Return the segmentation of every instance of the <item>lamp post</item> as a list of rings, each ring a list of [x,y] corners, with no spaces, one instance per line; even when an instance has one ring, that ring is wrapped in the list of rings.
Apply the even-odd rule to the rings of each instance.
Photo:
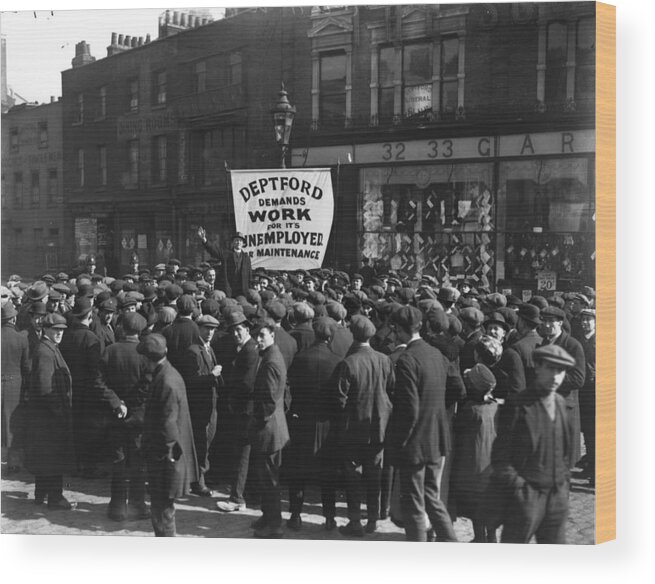
[[[278,100],[275,106],[271,111],[273,117],[276,141],[281,148],[281,168],[286,168],[286,157],[288,150],[292,126],[296,111],[296,107],[291,105],[288,99],[288,95],[284,88],[284,84],[282,84],[281,89],[278,95]]]

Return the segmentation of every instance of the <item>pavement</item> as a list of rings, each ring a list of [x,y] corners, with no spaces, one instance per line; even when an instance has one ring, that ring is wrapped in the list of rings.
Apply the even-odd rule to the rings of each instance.
[[[7,476],[5,462],[2,462],[0,533],[6,534],[57,535],[88,535],[154,536],[150,520],[133,520],[120,523],[110,520],[106,514],[109,498],[109,479],[86,479],[79,477],[65,477],[64,495],[75,507],[69,511],[49,511],[47,505],[35,506],[33,476],[24,470]],[[215,509],[215,502],[228,497],[227,485],[219,485],[214,498],[191,495],[176,500],[176,514],[177,532],[179,537],[253,538],[252,522],[262,515],[257,508],[247,508],[233,513],[223,513]],[[578,478],[575,471],[571,489],[567,538],[569,544],[594,544],[595,493],[585,479]],[[321,509],[319,489],[308,489],[305,500],[302,529],[296,531],[284,526],[284,540],[348,540],[336,530],[325,531]],[[405,541],[404,531],[389,520],[378,522],[378,532],[363,537],[364,541]],[[467,542],[473,539],[472,525],[468,519],[459,518],[454,525],[459,541]],[[337,526],[347,524],[345,495],[340,492],[337,502]],[[283,519],[289,518],[287,493],[283,488]]]

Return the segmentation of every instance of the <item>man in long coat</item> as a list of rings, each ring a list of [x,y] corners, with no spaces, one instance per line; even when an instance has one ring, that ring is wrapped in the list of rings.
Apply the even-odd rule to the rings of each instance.
[[[198,235],[208,253],[214,257],[220,260],[221,264],[220,268],[221,272],[221,276],[218,280],[219,284],[228,297],[236,297],[240,295],[245,295],[249,288],[252,277],[252,271],[250,257],[248,253],[243,250],[246,241],[244,236],[239,233],[235,233],[231,239],[231,250],[225,250],[208,242],[205,229],[202,227],[198,227]]]
[[[166,357],[172,365],[181,372],[181,370],[184,358],[188,347],[195,343],[199,335],[199,330],[197,325],[192,318],[193,312],[197,306],[195,300],[189,295],[184,294],[177,299],[176,303],[178,314],[171,326],[165,329],[162,334],[166,339],[168,352]]]
[[[557,391],[564,380],[567,371],[576,366],[576,360],[560,346],[552,344],[536,349],[534,355],[535,377],[530,387],[523,392],[512,395],[501,411],[497,437],[492,454],[493,476],[492,483],[500,486],[500,500],[504,499],[502,543],[529,543],[534,534],[538,543],[566,544],[566,524],[568,515],[571,456],[574,436],[573,419],[570,413],[571,405]]]
[[[392,462],[399,470],[402,515],[407,539],[411,541],[427,541],[426,512],[439,541],[457,541],[450,517],[440,497],[440,484],[444,466],[444,460],[451,450],[451,436],[446,405],[446,395],[448,380],[447,359],[437,350],[420,337],[422,315],[418,309],[408,306],[400,309],[394,313],[393,318],[399,341],[407,345],[396,362],[396,381],[393,400],[393,412],[387,437],[387,448]]]
[[[58,346],[67,327],[65,318],[61,314],[53,313],[43,318],[43,336],[33,355],[31,380],[28,391],[27,431],[25,437],[25,466],[35,477],[35,503],[41,505],[47,497],[49,509],[69,510],[72,506],[63,495],[63,475],[74,470],[73,432],[72,427],[72,389],[70,372]]]
[[[275,326],[271,319],[267,319],[260,327],[257,336],[257,344],[260,351],[260,361],[255,380],[253,395],[253,415],[249,434],[252,446],[253,469],[258,480],[260,490],[262,516],[255,526],[255,537],[266,538],[277,538],[282,536],[281,525],[282,520],[281,511],[280,470],[282,462],[282,450],[289,440],[289,434],[284,409],[284,400],[287,372],[283,357],[278,347],[274,344]]]
[[[338,438],[343,457],[349,522],[339,530],[345,535],[362,537],[364,532],[361,523],[361,483],[365,485],[368,519],[366,531],[372,534],[376,529],[380,514],[381,477],[385,436],[387,425],[391,412],[391,394],[394,384],[393,364],[389,357],[372,349],[369,341],[375,333],[375,325],[364,315],[356,315],[351,318],[350,328],[355,341],[349,355],[339,364],[335,373],[336,396],[341,408],[338,425]],[[361,466],[362,474],[357,471]]]
[[[18,415],[14,419],[14,414],[24,399],[24,393],[31,370],[31,366],[27,336],[25,332],[16,332],[15,325],[17,312],[12,302],[8,300],[2,307],[1,343],[2,359],[1,387],[2,391],[2,444],[8,448],[7,461],[7,470],[11,472],[17,471],[21,467],[20,453],[20,435],[25,428],[15,426],[21,426]],[[17,429],[19,436],[15,444]]]
[[[289,414],[289,426],[291,442],[285,455],[285,465],[289,470],[289,496],[291,516],[287,524],[294,529],[300,528],[305,486],[310,480],[316,478],[321,486],[323,513],[326,520],[326,529],[331,530],[336,526],[335,476],[337,471],[336,451],[330,431],[330,423],[335,413],[330,384],[334,370],[342,359],[330,347],[337,325],[330,317],[322,317],[314,322],[315,343],[297,354],[288,373],[291,392],[291,408]]]
[[[534,370],[534,365],[532,356],[535,349],[542,344],[543,340],[536,330],[542,323],[540,316],[540,310],[536,305],[524,303],[520,306],[518,311],[517,332],[519,337],[517,341],[510,345],[506,352],[516,352],[519,356],[523,365],[525,375],[526,385],[529,385],[532,381]]]
[[[137,351],[148,359],[148,367],[152,374],[150,393],[145,410],[143,441],[143,448],[148,470],[151,504],[151,517],[155,535],[159,537],[172,537],[176,535],[175,511],[174,500],[189,492],[190,484],[198,481],[198,471],[190,416],[185,387],[182,377],[166,358],[166,339],[161,335],[154,333],[145,337],[137,347]]]

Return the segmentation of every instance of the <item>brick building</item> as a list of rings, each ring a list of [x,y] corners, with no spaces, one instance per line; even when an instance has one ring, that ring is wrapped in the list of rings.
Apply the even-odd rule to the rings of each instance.
[[[25,278],[39,277],[46,271],[54,271],[65,265],[62,250],[64,232],[62,121],[62,104],[52,98],[52,104],[23,104],[15,106],[2,116],[2,183],[1,187],[2,239],[2,278],[16,272]]]
[[[105,58],[94,59],[86,42],[78,43],[72,69],[62,72],[62,92],[65,153],[65,188],[69,211],[68,246],[71,262],[96,252],[101,270],[104,264],[113,275],[127,271],[131,254],[137,253],[141,264],[151,266],[174,256],[188,262],[198,261],[202,254],[195,233],[199,224],[205,225],[213,237],[225,236],[234,226],[228,168],[271,168],[279,165],[279,151],[275,141],[270,112],[283,80],[292,95],[296,92],[294,75],[309,66],[309,8],[230,10],[225,18],[214,22],[191,14],[166,11],[160,18],[159,37],[155,40],[113,33]]]
[[[310,92],[292,94],[298,110],[293,133],[292,166],[332,166],[336,185],[335,227],[331,239],[334,259],[345,266],[357,266],[364,255],[379,265],[415,276],[426,273],[453,283],[469,276],[490,287],[526,294],[537,289],[560,290],[594,281],[595,217],[594,156],[595,144],[595,6],[593,2],[566,3],[458,4],[316,7],[311,12],[311,76],[295,80],[296,86],[310,85]]]

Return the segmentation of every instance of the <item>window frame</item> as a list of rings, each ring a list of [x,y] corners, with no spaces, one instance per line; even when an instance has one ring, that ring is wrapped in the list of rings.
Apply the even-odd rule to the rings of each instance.
[[[105,187],[103,186],[107,186],[108,175],[107,170],[107,146],[103,144],[98,146],[98,157],[99,179],[99,185]]]
[[[46,121],[38,122],[38,137],[39,141],[38,148],[41,149],[47,149],[49,141],[48,122]]]
[[[39,206],[41,197],[40,189],[40,171],[31,171],[30,196],[30,202],[31,206]]]
[[[153,96],[152,103],[153,107],[165,107],[167,103],[167,88],[168,82],[166,69],[160,69],[153,72]]]
[[[85,153],[83,148],[77,148],[77,177],[78,181],[77,184],[78,188],[83,188],[85,185]]]
[[[319,56],[318,87],[318,119],[320,124],[326,124],[330,126],[338,125],[339,120],[327,120],[323,114],[324,110],[324,99],[343,96],[343,122],[342,126],[345,125],[348,118],[348,93],[347,89],[348,81],[348,54],[346,50],[342,49],[321,52]],[[335,57],[343,57],[343,91],[325,91],[323,83],[323,63],[325,59],[333,58]]]
[[[14,208],[22,208],[23,204],[24,189],[23,172],[14,172],[13,199],[13,203]]]
[[[140,142],[138,138],[127,141],[127,156],[128,178],[129,183],[127,188],[138,188],[139,184],[140,166],[139,162],[140,154]]]

